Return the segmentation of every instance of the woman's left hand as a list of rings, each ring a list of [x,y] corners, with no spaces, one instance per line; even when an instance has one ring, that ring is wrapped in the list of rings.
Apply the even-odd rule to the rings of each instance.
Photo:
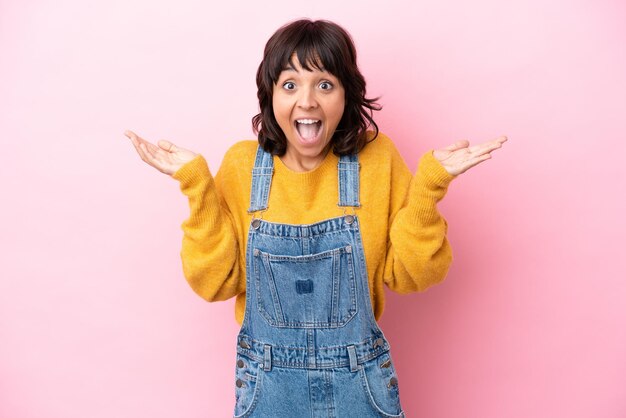
[[[507,141],[507,136],[500,136],[494,140],[469,147],[469,141],[465,140],[458,141],[453,144],[442,149],[434,150],[433,155],[441,164],[449,174],[456,176],[464,172],[483,161],[491,158],[491,152],[501,147],[503,143]]]

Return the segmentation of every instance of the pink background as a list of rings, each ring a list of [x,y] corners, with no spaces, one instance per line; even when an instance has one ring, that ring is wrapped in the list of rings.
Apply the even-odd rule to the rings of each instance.
[[[626,298],[624,242],[626,123],[626,7],[619,1],[408,1],[222,2],[217,6],[205,1],[0,1],[0,121],[2,198],[0,224],[0,416],[10,418],[226,417],[232,413],[236,325],[232,301],[208,304],[194,294],[184,280],[180,262],[181,224],[188,214],[187,202],[174,181],[144,164],[122,133],[129,128],[154,141],[164,138],[204,154],[215,173],[225,152],[236,140],[253,138],[249,120],[257,110],[254,77],[265,41],[280,25],[297,17],[329,18],[343,25],[354,37],[371,95],[381,95],[384,110],[377,115],[381,130],[393,138],[412,170],[423,152],[463,139],[481,143],[505,133],[510,141],[490,159],[455,180],[440,208],[447,220],[455,258],[446,281],[428,292],[401,297],[390,293],[382,325],[393,347],[404,405],[408,417],[475,418],[581,417],[614,418],[626,416]]]

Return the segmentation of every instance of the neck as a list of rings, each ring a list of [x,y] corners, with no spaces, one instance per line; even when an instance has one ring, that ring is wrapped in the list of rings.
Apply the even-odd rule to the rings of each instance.
[[[329,145],[319,154],[312,157],[304,156],[290,151],[289,146],[284,155],[280,158],[283,164],[292,171],[299,172],[305,172],[314,170],[323,162],[330,149]]]

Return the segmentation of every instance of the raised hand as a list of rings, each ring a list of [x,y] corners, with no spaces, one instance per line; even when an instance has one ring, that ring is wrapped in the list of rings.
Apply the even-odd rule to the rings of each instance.
[[[455,176],[465,172],[465,171],[481,162],[491,158],[491,152],[501,147],[503,143],[507,141],[507,136],[500,136],[494,140],[469,147],[469,141],[465,140],[458,141],[453,144],[442,149],[434,150],[433,155],[442,165],[448,173]]]
[[[123,132],[132,142],[135,148],[143,161],[160,171],[171,176],[173,174],[184,165],[195,158],[197,154],[189,150],[179,147],[168,141],[162,140],[158,141],[158,146],[151,143],[140,137],[130,130]]]

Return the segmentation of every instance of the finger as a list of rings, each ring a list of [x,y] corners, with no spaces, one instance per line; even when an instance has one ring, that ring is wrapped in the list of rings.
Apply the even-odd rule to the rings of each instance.
[[[131,142],[135,147],[137,150],[137,146],[138,144],[136,139],[136,135],[131,131],[128,130],[124,132],[124,135],[129,138]]]
[[[148,143],[148,148],[152,161],[153,165],[158,168],[162,171],[165,163],[167,162],[168,158],[165,151],[159,147]]]
[[[482,155],[493,151],[501,147],[504,141],[495,140],[491,141],[469,147],[470,153],[477,155]]]
[[[137,143],[136,147],[143,161],[144,161],[150,165],[155,165],[154,163],[156,158],[155,157],[154,148],[153,150],[154,145],[146,141],[141,139]]]
[[[146,144],[149,148],[150,145],[155,148],[157,148],[155,146],[148,141],[129,130],[128,129],[125,133],[126,136],[130,138],[133,143],[138,143],[136,144],[142,143]]]
[[[149,145],[153,145],[149,143],[146,145],[145,143],[141,143],[140,148],[142,151],[145,159],[144,160],[145,162],[158,170],[164,173],[169,174],[163,161],[162,155],[158,153],[153,153],[153,150],[150,149]]]
[[[140,156],[143,161],[148,162],[147,159],[146,153],[142,147],[142,143],[139,138],[134,132],[127,130],[124,134],[130,139],[137,152]]]
[[[147,149],[144,143],[138,143],[137,148],[138,152],[140,155],[143,161],[151,165],[152,163],[152,157],[147,150]]]
[[[482,144],[478,144],[480,145],[487,144],[500,144],[500,145],[507,141],[508,139],[506,136],[502,135],[491,141],[488,141]]]
[[[137,145],[142,145],[144,146],[142,148],[147,157],[156,158],[157,156],[161,151],[159,147],[144,139],[135,135],[135,137],[138,143]]]
[[[126,131],[125,133],[131,140],[131,141],[137,150],[141,154],[144,156],[147,156],[147,147],[152,144],[147,141],[131,131]],[[141,144],[145,144],[143,148],[139,148]]]
[[[153,158],[154,156],[154,154],[152,150],[148,145],[147,143],[143,142],[140,145],[146,154],[148,156]]]
[[[468,147],[469,145],[469,141],[467,140],[460,140],[455,142],[455,143],[444,148],[443,149],[443,150],[450,151],[454,151],[459,149]]]
[[[160,140],[159,142],[158,140],[158,146],[164,150],[165,150],[171,153],[175,152],[179,149],[174,144],[168,141],[164,140]]]
[[[124,135],[128,137],[134,143],[140,142],[139,141],[139,136],[132,131],[128,130],[127,129],[124,133]]]

